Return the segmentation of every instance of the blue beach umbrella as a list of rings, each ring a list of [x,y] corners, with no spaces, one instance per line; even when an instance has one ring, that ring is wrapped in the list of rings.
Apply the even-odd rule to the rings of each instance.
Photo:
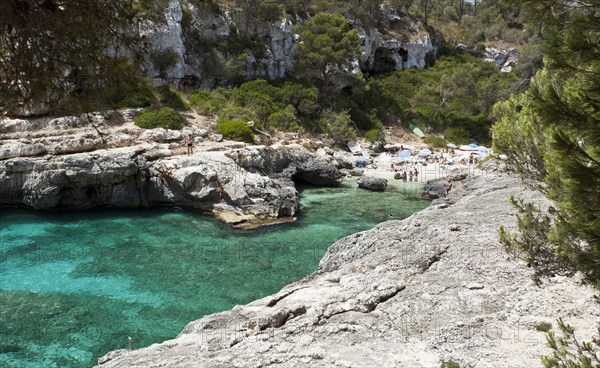
[[[476,142],[473,142],[471,143],[467,146],[475,148],[479,146],[478,145]]]
[[[487,148],[483,146],[478,146],[480,147],[477,147],[479,151],[479,152],[483,153],[487,153],[488,151],[488,149]]]
[[[362,157],[358,157],[354,160],[357,162],[360,162],[365,163],[363,162],[368,162],[369,160],[368,158],[364,157],[360,156]]]
[[[400,152],[399,151],[398,156],[401,158],[409,158],[411,155],[411,151],[409,150],[404,150]]]

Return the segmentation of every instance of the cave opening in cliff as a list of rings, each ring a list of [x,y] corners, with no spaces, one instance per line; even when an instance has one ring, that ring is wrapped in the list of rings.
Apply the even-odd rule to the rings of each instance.
[[[408,60],[408,53],[406,49],[400,48],[398,51],[398,53],[402,60],[402,67],[404,68],[406,67],[405,63],[406,64]]]
[[[386,49],[377,49],[375,53],[373,69],[374,73],[384,73],[394,71],[396,67],[396,62],[393,57],[391,51]]]

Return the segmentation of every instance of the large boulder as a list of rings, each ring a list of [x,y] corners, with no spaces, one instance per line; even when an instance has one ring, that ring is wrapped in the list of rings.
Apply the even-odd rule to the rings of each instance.
[[[422,190],[422,197],[429,199],[436,199],[445,197],[447,193],[445,185],[447,179],[434,179],[432,180],[428,180],[425,184]]]
[[[342,179],[342,173],[334,166],[326,161],[310,155],[298,155],[294,161],[294,164],[296,168],[296,172],[295,177],[314,185],[323,186],[336,186],[340,184]]]
[[[468,174],[463,172],[459,172],[448,176],[444,178],[429,180],[425,183],[421,193],[422,197],[429,199],[436,199],[446,197],[447,193],[446,188],[446,183],[449,179],[453,182],[457,182],[465,180],[468,176]]]
[[[375,177],[365,176],[361,176],[357,181],[359,187],[365,189],[376,191],[385,191],[387,184],[387,179]]]

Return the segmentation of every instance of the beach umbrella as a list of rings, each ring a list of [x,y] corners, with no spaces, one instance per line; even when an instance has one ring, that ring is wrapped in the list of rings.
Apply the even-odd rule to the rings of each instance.
[[[448,143],[447,146],[448,147],[454,149],[458,148],[457,145],[456,145],[452,143]]]
[[[362,157],[358,157],[354,160],[357,162],[368,162],[369,160],[368,158],[361,156]]]
[[[428,149],[423,149],[418,152],[418,156],[422,157],[426,157],[432,154],[432,152]]]
[[[487,153],[488,151],[488,149],[487,148],[483,146],[478,146],[480,147],[477,147],[479,151],[479,152],[483,153]]]
[[[468,145],[468,146],[474,148],[478,147],[478,144],[475,142],[473,142]]]
[[[411,151],[409,150],[404,150],[398,153],[399,158],[400,157],[403,158],[407,158],[411,156]]]

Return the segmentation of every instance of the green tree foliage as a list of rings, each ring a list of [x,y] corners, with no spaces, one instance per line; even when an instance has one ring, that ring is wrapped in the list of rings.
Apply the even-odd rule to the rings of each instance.
[[[171,108],[167,107],[151,107],[141,111],[135,118],[135,124],[140,127],[146,129],[160,128],[169,129],[179,129],[183,128],[184,119],[175,111]]]
[[[164,79],[168,77],[167,76],[168,70],[175,66],[179,60],[179,55],[175,51],[170,48],[162,50],[155,50],[150,53],[150,59],[154,66],[159,72],[159,77]]]
[[[501,0],[472,1],[458,0],[400,0],[391,2],[398,5],[402,12],[412,18],[421,19],[435,28],[442,31],[448,41],[455,43],[460,43],[475,46],[479,43],[495,43],[501,41],[515,45],[523,45],[535,34],[536,29],[527,27],[525,12],[520,5]]]
[[[275,112],[269,116],[268,121],[268,127],[272,129],[283,131],[297,131],[300,129],[299,122],[296,109],[291,105],[287,105],[285,109]]]
[[[318,118],[318,114],[321,107],[318,101],[318,92],[316,87],[310,87],[298,82],[286,81],[280,84],[273,84],[261,79],[244,82],[239,88],[231,89],[218,89],[211,91],[196,91],[190,95],[190,100],[193,106],[201,113],[217,114],[219,121],[240,120],[254,120],[261,129],[272,130],[286,130],[296,131],[302,129],[313,130],[311,122]]]
[[[407,126],[410,122],[424,129],[429,128],[440,133],[451,127],[447,139],[456,143],[469,142],[472,137],[484,143],[490,140],[490,127],[493,121],[492,110],[495,103],[509,96],[514,79],[514,75],[499,72],[494,65],[466,54],[457,54],[440,58],[432,68],[403,70],[385,75],[377,76],[368,80],[363,91],[356,91],[352,98],[357,105],[357,115],[374,110],[377,118],[385,124],[394,124],[398,119]],[[360,118],[351,110],[353,118],[361,129]],[[369,118],[368,114],[362,118],[374,123],[374,119]]]
[[[597,334],[594,340],[590,342],[581,341],[576,338],[574,328],[558,318],[558,326],[562,336],[557,335],[551,331],[546,335],[547,344],[552,350],[551,356],[542,356],[541,359],[545,368],[600,368],[600,326],[597,330]]]
[[[337,112],[329,110],[325,112],[322,119],[324,124],[327,128],[329,134],[336,144],[343,145],[352,140],[356,139],[356,132],[352,125],[352,120],[349,113],[347,111]]]
[[[424,142],[424,143],[433,148],[445,148],[447,143],[445,139],[439,137],[434,135],[429,135],[425,137]]]
[[[501,105],[498,109],[500,120],[494,130],[495,146],[502,152],[506,153],[519,172],[526,178],[543,179],[541,188],[548,197],[555,201],[557,208],[548,238],[557,260],[569,262],[596,286],[600,287],[600,195],[600,30],[600,3],[596,1],[582,3],[550,0],[545,2],[523,1],[519,3],[530,8],[531,12],[544,17],[545,68],[533,78],[529,91],[521,96]],[[528,153],[523,157],[523,151]]]
[[[191,108],[190,104],[185,101],[177,90],[166,85],[162,85],[157,88],[157,92],[159,96],[160,103],[164,105],[172,108],[176,110],[181,111],[190,110]]]
[[[211,91],[203,90],[199,90],[192,93],[189,98],[191,104],[195,109],[197,113],[207,115],[211,115],[217,113],[227,102],[226,92],[223,88],[219,88]]]
[[[241,141],[249,143],[253,143],[254,139],[254,135],[251,129],[248,125],[246,121],[240,120],[234,120],[230,121],[221,122],[217,124],[217,132],[223,135],[224,138],[228,139]]]
[[[1,110],[11,110],[20,104],[43,103],[51,107],[64,103],[67,98],[77,101],[79,105],[94,104],[98,98],[103,96],[103,89],[108,86],[115,89],[118,83],[132,84],[139,82],[138,70],[135,66],[139,53],[140,39],[135,25],[149,19],[160,19],[155,9],[162,0],[98,0],[94,1],[80,0],[65,1],[49,0],[5,0],[0,2],[0,78]]]
[[[551,242],[550,236],[552,224],[552,219],[551,215],[542,212],[540,208],[531,203],[524,203],[511,196],[511,203],[518,209],[517,220],[518,228],[521,229],[520,233],[514,234],[509,231],[502,225],[499,230],[499,237],[500,243],[504,245],[506,251],[510,254],[527,262],[529,266],[533,267],[534,273],[533,278],[536,283],[541,283],[542,277],[561,275],[571,276],[574,272],[574,267],[568,259],[558,259],[555,255],[555,248],[549,245]],[[549,208],[550,213],[554,212],[555,208]]]
[[[360,49],[358,32],[349,25],[347,20],[341,14],[325,13],[319,13],[303,24],[301,32],[301,42],[297,47],[296,73],[301,77],[322,88],[329,89],[332,76],[339,72],[352,70],[352,62],[360,56]]]
[[[385,136],[383,132],[380,128],[375,128],[370,130],[369,130],[365,133],[364,138],[369,141],[372,142],[383,141],[385,140]]]

